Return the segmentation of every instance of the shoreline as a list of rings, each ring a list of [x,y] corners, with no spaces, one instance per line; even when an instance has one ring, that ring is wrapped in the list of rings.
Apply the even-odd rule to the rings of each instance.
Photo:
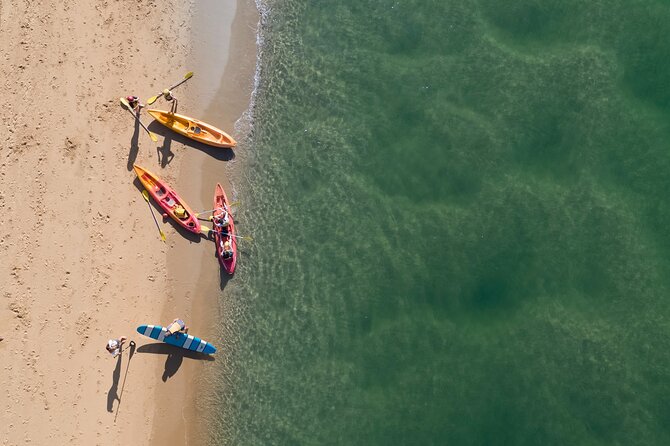
[[[193,444],[205,444],[205,430],[193,426],[204,426],[207,415],[205,406],[196,402],[206,393],[199,383],[213,372],[217,361],[223,360],[226,347],[225,340],[216,340],[216,324],[226,323],[219,313],[219,299],[226,299],[230,277],[220,274],[220,267],[214,253],[214,244],[202,237],[197,244],[182,238],[168,253],[167,262],[169,276],[173,278],[170,288],[171,296],[189,296],[185,302],[172,299],[165,304],[162,316],[165,321],[175,317],[175,308],[180,309],[188,316],[193,332],[215,343],[219,350],[212,363],[186,359],[179,370],[180,380],[172,382],[166,392],[156,392],[157,407],[154,419],[165,417],[163,407],[173,407],[181,401],[185,409],[179,417],[174,417],[171,423],[155,423],[151,440],[161,442],[176,438],[189,438]],[[217,66],[201,56],[207,53],[195,50],[191,68],[195,73],[192,92],[185,102],[191,115],[219,127],[240,141],[244,135],[236,134],[235,123],[249,108],[256,62],[256,30],[259,14],[253,1],[245,0],[209,1],[196,6],[208,10],[204,16],[199,10],[193,13],[192,29],[201,31],[192,33],[192,45],[221,49],[222,41],[213,39],[227,39],[226,62]],[[233,158],[220,160],[202,151],[187,147],[179,160],[179,167],[175,187],[189,199],[190,203],[198,209],[211,209],[215,182],[220,182],[231,200],[235,200],[235,185],[242,174],[245,147],[238,145],[232,152]],[[230,11],[230,3],[234,3],[234,16],[230,19],[230,30],[216,29],[211,33],[204,30],[207,21],[218,12]],[[213,85],[219,86],[214,90],[209,89]]]

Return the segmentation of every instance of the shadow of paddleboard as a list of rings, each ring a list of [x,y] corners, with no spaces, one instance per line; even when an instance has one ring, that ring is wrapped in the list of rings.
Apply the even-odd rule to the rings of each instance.
[[[145,344],[137,349],[137,353],[163,354],[168,356],[165,363],[165,369],[162,378],[163,382],[167,382],[167,379],[175,375],[182,363],[184,357],[190,359],[208,361],[212,361],[216,360],[213,356],[193,351],[188,350],[162,343],[153,343],[151,344]]]

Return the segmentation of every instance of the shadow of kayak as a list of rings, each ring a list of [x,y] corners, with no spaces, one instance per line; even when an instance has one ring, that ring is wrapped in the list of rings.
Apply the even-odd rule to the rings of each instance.
[[[163,163],[168,164],[172,159],[167,156],[172,153],[171,146],[173,141],[201,151],[216,159],[223,161],[229,161],[235,158],[235,154],[233,149],[215,147],[196,141],[171,130],[160,123],[154,120],[147,126],[150,130],[164,138],[162,145],[158,146],[158,150],[161,155],[161,165],[164,167]]]

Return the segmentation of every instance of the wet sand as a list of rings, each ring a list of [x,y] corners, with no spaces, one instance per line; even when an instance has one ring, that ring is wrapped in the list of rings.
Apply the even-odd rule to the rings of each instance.
[[[253,2],[248,0],[208,0],[200,3],[193,14],[192,33],[194,48],[191,68],[196,74],[187,98],[184,102],[182,112],[219,127],[240,142],[244,136],[235,130],[235,124],[249,106],[256,62],[256,28],[258,21],[258,12]],[[168,254],[168,268],[172,298],[164,305],[163,320],[171,320],[179,314],[188,319],[192,332],[212,341],[216,324],[227,323],[218,312],[218,299],[227,299],[226,289],[234,285],[234,278],[220,274],[219,264],[214,254],[214,243],[204,238],[194,241],[182,237],[175,241]],[[244,143],[233,150],[212,148],[184,141],[188,145],[175,162],[180,167],[175,187],[188,198],[194,209],[207,210],[212,208],[215,183],[220,182],[225,189],[230,200],[234,200],[246,157]],[[200,384],[215,365],[204,362],[185,359],[178,375],[168,379],[166,386],[167,392],[157,392],[156,418],[163,417],[183,400],[186,408],[181,419],[166,428],[157,424],[153,438],[157,441],[168,441],[173,438],[195,438],[194,444],[206,444],[199,422],[208,418],[204,408],[197,400],[208,393]],[[235,15],[217,27],[212,22],[212,18],[221,18],[232,11]],[[226,346],[224,338],[215,359],[222,360]],[[238,262],[238,273],[243,260],[241,255]],[[210,228],[212,223],[201,222]]]

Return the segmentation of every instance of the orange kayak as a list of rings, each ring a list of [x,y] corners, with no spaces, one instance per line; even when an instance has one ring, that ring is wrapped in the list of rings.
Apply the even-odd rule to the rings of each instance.
[[[216,147],[229,148],[235,147],[237,143],[232,137],[223,131],[211,125],[190,117],[178,114],[155,109],[150,109],[146,111],[155,119],[162,124],[176,132],[194,140]]]
[[[237,250],[234,223],[231,209],[225,191],[218,182],[215,189],[214,202],[213,223],[213,229],[215,237],[216,249],[216,254],[222,267],[226,270],[227,273],[233,275],[236,264]],[[230,243],[232,253],[232,257],[224,258],[223,249],[226,242]],[[227,228],[222,225],[222,220],[227,212],[228,216],[228,224]]]
[[[135,164],[134,169],[137,176],[144,187],[165,212],[181,226],[187,230],[200,235],[200,223],[196,216],[188,205],[179,197],[177,193],[164,182],[150,172]]]

